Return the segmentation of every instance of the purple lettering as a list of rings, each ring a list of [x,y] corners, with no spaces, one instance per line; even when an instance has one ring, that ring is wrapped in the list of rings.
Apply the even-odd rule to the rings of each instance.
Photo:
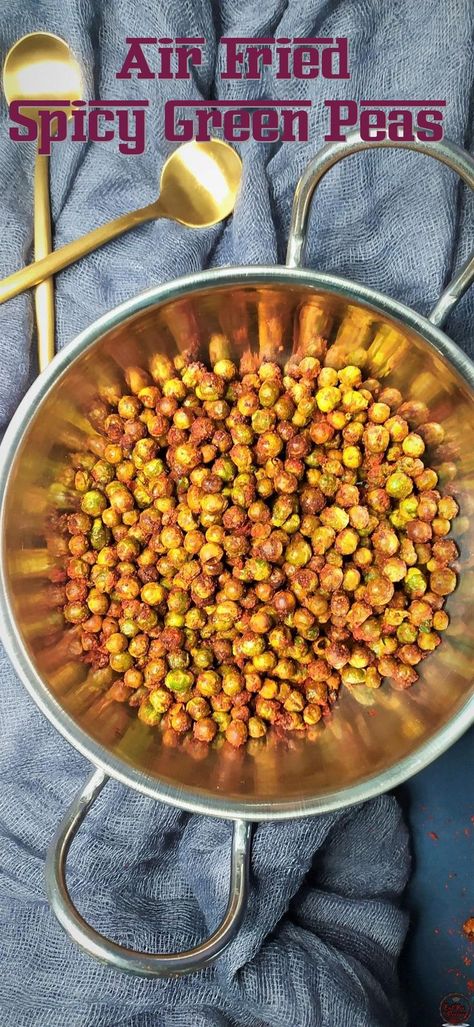
[[[191,70],[193,66],[200,66],[202,63],[202,53],[200,48],[195,46],[177,46],[177,56],[178,62],[176,76],[177,79],[183,79],[187,80],[193,77]]]
[[[295,48],[293,60],[294,60],[294,76],[299,79],[313,79],[319,76],[319,51],[314,47],[305,47],[301,46]]]
[[[106,122],[114,121],[114,112],[107,109],[102,109],[92,108],[89,113],[89,137],[93,142],[110,141],[114,140],[114,130],[104,128],[101,135],[99,125],[99,121],[101,118]]]
[[[329,108],[330,116],[329,133],[324,136],[325,141],[345,141],[346,135],[340,130],[344,127],[352,127],[356,125],[358,114],[358,108],[357,103],[353,100],[325,100],[325,106]]]
[[[376,141],[383,140],[386,136],[386,119],[385,112],[381,110],[367,110],[363,109],[360,114],[360,134],[362,139],[366,141]]]
[[[51,155],[51,141],[63,141],[67,138],[68,124],[68,116],[67,111],[70,106],[68,103],[68,108],[60,110],[51,110],[46,108],[38,110],[38,153],[42,154]]]
[[[247,51],[248,69],[245,78],[249,80],[261,80],[262,76],[262,68],[265,66],[271,66],[273,62],[272,48],[269,45],[265,44],[260,46],[250,46]]]
[[[411,111],[406,109],[389,110],[388,117],[388,136],[391,141],[414,141],[415,137],[413,130],[413,116]]]
[[[127,37],[126,41],[129,47],[125,60],[120,70],[116,75],[117,79],[132,79],[132,72],[136,72],[136,78],[141,79],[151,79],[155,78],[154,72],[152,71],[142,50],[142,44],[156,44],[158,41],[156,37]]]
[[[173,50],[170,46],[163,45],[158,48],[158,52],[160,59],[160,67],[159,78],[165,80],[173,79],[172,62]],[[162,43],[165,41],[161,40],[159,41]]]
[[[87,135],[86,126],[87,108],[86,101],[80,100],[72,101],[72,107],[71,116],[73,127],[73,131],[71,137],[71,142],[86,142],[88,137]]]
[[[443,125],[438,123],[443,122],[443,112],[440,110],[421,110],[418,115],[418,127],[417,136],[420,141],[440,141],[443,137]]]
[[[222,79],[242,80],[242,71],[245,55],[239,48],[239,44],[237,40],[232,38],[221,39],[221,44],[225,49],[225,54],[224,69],[221,75]]]
[[[164,130],[165,138],[170,141],[179,142],[190,141],[193,137],[194,131],[193,120],[189,118],[176,118],[177,109],[180,105],[179,101],[169,100],[164,104]]]
[[[224,138],[231,142],[241,142],[252,138],[259,142],[292,141],[300,141],[307,142],[309,137],[309,101],[301,101],[301,110],[297,101],[290,106],[290,101],[256,105],[251,101],[243,101],[241,105],[225,101],[215,104],[204,101],[189,102],[181,101],[168,101],[165,105],[165,138],[171,141],[180,141],[194,138],[198,141],[208,141],[215,129],[222,130]],[[186,107],[189,111],[187,116],[177,116],[177,109],[181,107]]]
[[[349,54],[348,39],[345,37],[335,37],[335,46],[325,47],[322,52],[321,68],[322,76],[329,79],[350,79],[349,64]]]
[[[196,108],[197,131],[195,137],[197,141],[209,141],[212,129],[221,129],[221,112],[217,109],[211,109],[200,107]]]
[[[283,109],[281,113],[282,125],[281,139],[285,142],[290,141],[294,141],[307,142],[309,138],[309,118],[307,110],[299,110]],[[297,127],[297,131],[294,127],[296,121]]]
[[[277,46],[275,52],[278,58],[278,68],[275,77],[278,79],[288,80],[292,78],[291,61],[291,48],[287,46]]]
[[[33,118],[21,113],[21,108],[25,105],[19,100],[13,100],[9,107],[9,118],[17,125],[26,130],[21,132],[20,129],[13,126],[9,126],[9,136],[14,141],[32,141],[36,140],[38,132],[38,126],[36,120]]]
[[[246,109],[234,110],[225,111],[223,119],[223,127],[225,139],[231,142],[247,141],[250,137],[250,111]],[[262,113],[257,111],[256,114]]]
[[[146,111],[142,107],[138,108],[131,107],[129,108],[119,108],[118,113],[119,139],[119,152],[126,154],[140,154],[144,152],[145,146],[145,123]]]

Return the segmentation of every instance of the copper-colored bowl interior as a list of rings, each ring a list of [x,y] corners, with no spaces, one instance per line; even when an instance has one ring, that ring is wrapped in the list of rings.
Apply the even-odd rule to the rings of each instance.
[[[16,454],[4,500],[4,564],[7,589],[19,636],[34,668],[57,701],[77,725],[128,768],[144,773],[152,780],[171,783],[185,795],[212,796],[240,803],[296,803],[325,798],[391,769],[411,756],[414,770],[418,753],[465,704],[471,694],[474,634],[472,557],[474,484],[474,424],[472,391],[460,374],[415,331],[361,303],[352,303],[326,290],[290,283],[272,287],[263,283],[204,287],[186,296],[149,306],[105,333],[73,361],[34,412]],[[284,361],[292,351],[307,354],[317,351],[322,336],[330,340],[329,362],[359,362],[363,352],[367,372],[400,389],[405,397],[426,402],[431,419],[443,423],[446,441],[429,456],[449,491],[457,497],[462,511],[453,530],[461,550],[459,587],[446,603],[451,621],[442,646],[422,664],[421,680],[407,692],[394,691],[386,684],[376,691],[361,687],[345,690],[330,722],[313,730],[306,740],[292,736],[286,749],[261,740],[253,742],[245,752],[213,751],[198,761],[185,752],[162,747],[160,731],[144,725],[126,705],[105,701],[106,673],[93,673],[68,654],[69,633],[63,630],[61,616],[48,605],[48,571],[56,562],[54,537],[44,529],[51,508],[68,509],[68,496],[52,484],[69,451],[85,449],[89,426],[83,413],[99,388],[122,380],[128,365],[147,366],[150,355],[158,351],[173,355],[193,345],[203,360],[226,354],[252,369],[265,356]]]

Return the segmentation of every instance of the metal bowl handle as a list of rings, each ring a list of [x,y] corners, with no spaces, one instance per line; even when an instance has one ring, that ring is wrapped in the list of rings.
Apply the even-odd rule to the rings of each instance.
[[[66,861],[70,846],[80,825],[108,779],[102,770],[96,770],[77,795],[63,819],[49,848],[46,864],[46,884],[50,905],[60,923],[72,940],[90,955],[120,971],[148,978],[178,976],[198,971],[214,962],[224,951],[236,935],[242,923],[248,898],[248,875],[252,825],[242,820],[234,821],[232,843],[229,902],[221,924],[209,938],[194,948],[175,954],[151,954],[134,950],[111,941],[89,925],[77,910],[70,897],[66,881]]]
[[[369,141],[362,140],[358,131],[348,133],[345,141],[328,143],[318,152],[301,177],[296,188],[293,204],[288,243],[286,265],[290,267],[300,267],[304,263],[310,207],[314,192],[321,180],[332,167],[344,158],[352,154],[369,149],[378,148],[399,148],[413,150],[434,158],[456,171],[466,184],[474,190],[474,161],[470,154],[453,142],[445,139],[439,142]],[[474,280],[474,255],[472,254],[443,292],[429,316],[430,322],[441,328],[451,312],[466,290]]]

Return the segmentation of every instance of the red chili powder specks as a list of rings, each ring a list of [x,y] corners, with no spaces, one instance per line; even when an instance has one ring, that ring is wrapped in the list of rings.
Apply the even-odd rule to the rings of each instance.
[[[439,840],[438,835],[434,832],[430,831],[429,833],[428,831],[428,836],[434,841],[435,841]]]
[[[463,961],[466,966],[470,966],[472,964],[472,960],[467,956],[463,956]]]
[[[474,980],[470,979],[466,982],[468,993],[473,994],[474,992]]]

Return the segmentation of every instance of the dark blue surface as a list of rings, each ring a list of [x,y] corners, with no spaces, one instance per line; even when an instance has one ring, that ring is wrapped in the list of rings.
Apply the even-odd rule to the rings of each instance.
[[[406,1003],[410,1009],[410,1027],[436,1027],[443,1022],[438,1009],[442,998],[450,992],[458,992],[469,996],[473,1010],[469,1022],[474,1025],[474,941],[468,941],[461,927],[467,918],[474,915],[474,731],[472,729],[442,757],[400,789],[399,796],[411,828],[414,866],[405,901],[411,916],[411,926],[401,963],[402,984]]]

